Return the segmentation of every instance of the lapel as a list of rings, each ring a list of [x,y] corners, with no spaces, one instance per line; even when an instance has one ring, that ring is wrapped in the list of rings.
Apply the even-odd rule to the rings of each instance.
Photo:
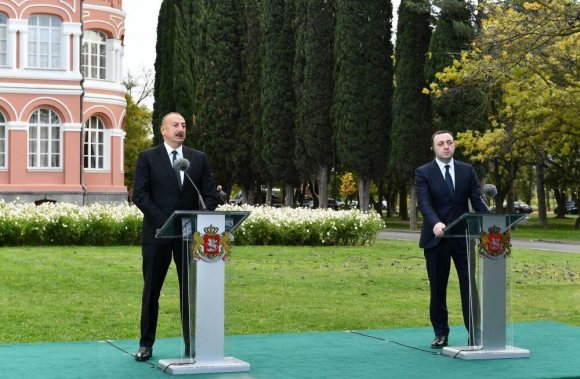
[[[447,186],[447,184],[438,165],[436,161],[432,161],[430,169],[430,175],[435,179],[433,183],[435,184],[434,193],[437,195],[452,201],[454,200]],[[457,192],[457,165],[455,165],[455,192]]]
[[[157,157],[158,161],[162,168],[164,173],[169,178],[166,180],[172,180],[179,191],[179,184],[176,172],[172,166],[168,154],[167,156],[167,151],[163,143],[161,143],[156,150]]]

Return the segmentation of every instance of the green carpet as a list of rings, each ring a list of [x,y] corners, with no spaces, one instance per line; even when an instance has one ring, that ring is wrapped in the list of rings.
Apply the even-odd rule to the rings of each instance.
[[[490,360],[460,360],[441,355],[429,348],[432,334],[431,328],[396,329],[309,333],[236,336],[226,337],[226,356],[233,356],[251,364],[251,371],[247,373],[213,374],[195,375],[198,379],[221,378],[225,379],[278,378],[439,378],[580,378],[580,328],[551,322],[514,324],[515,346],[531,351],[531,358]],[[132,356],[122,350],[133,352],[137,349],[137,340],[119,340],[108,342],[73,342],[0,345],[0,378],[150,378],[173,377],[153,367],[159,359],[174,358],[181,352],[180,338],[160,339],[155,344],[152,364],[136,362]],[[456,346],[465,345],[467,335],[461,327],[453,327],[450,336],[450,345]]]

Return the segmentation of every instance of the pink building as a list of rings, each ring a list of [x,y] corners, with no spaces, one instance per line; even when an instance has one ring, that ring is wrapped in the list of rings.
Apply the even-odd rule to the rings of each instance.
[[[124,185],[123,152],[125,106],[122,64],[125,14],[122,10],[122,0],[0,0],[0,198],[7,200],[41,201],[45,199],[85,204],[100,201],[127,201],[127,190]]]

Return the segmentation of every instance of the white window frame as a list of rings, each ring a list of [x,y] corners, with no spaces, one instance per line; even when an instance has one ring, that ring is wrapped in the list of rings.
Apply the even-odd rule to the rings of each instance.
[[[28,21],[28,67],[39,69],[62,69],[64,61],[62,56],[63,46],[62,32],[63,22],[58,16],[47,14],[32,14]]]
[[[7,134],[8,132],[6,124],[6,119],[3,113],[0,111],[0,168],[7,168]]]
[[[82,56],[81,69],[85,77],[90,79],[105,80],[107,79],[107,57],[109,48],[106,34],[97,30],[86,30],[83,36]]]
[[[105,124],[101,118],[97,116],[91,116],[85,125],[83,148],[83,161],[84,169],[89,170],[105,170],[106,166],[106,158],[105,131],[106,129]]]
[[[0,13],[0,67],[4,67],[8,65],[8,18],[4,13]]]
[[[62,149],[62,122],[57,112],[50,108],[39,108],[32,113],[29,119],[28,134],[28,167],[31,169],[57,169],[61,168],[62,159],[61,155]],[[42,113],[46,113],[48,122],[42,122]],[[33,121],[36,115],[36,122]]]

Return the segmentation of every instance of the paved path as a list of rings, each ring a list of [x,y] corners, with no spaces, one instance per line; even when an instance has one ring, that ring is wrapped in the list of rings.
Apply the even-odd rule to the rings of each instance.
[[[571,253],[580,254],[580,243],[571,241],[552,241],[534,240],[512,239],[512,245],[517,248],[523,248],[554,252]],[[410,241],[419,241],[419,232],[396,230],[383,230],[377,234],[377,238]]]

